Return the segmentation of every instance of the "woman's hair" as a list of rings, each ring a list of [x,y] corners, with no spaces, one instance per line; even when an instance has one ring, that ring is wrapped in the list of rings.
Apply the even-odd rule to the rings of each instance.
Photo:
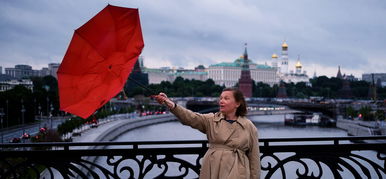
[[[226,88],[222,90],[224,91],[222,92],[227,91],[232,91],[236,102],[240,103],[240,105],[237,109],[236,112],[236,116],[246,116],[247,112],[247,107],[245,99],[243,93],[237,88]]]

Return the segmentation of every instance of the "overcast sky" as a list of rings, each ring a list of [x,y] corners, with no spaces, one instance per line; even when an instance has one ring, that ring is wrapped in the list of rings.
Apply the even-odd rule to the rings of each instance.
[[[244,43],[248,43],[248,49],[249,57],[256,63],[262,64],[266,63],[271,64],[271,55],[275,53],[280,55],[281,45],[284,39],[289,46],[289,69],[293,70],[298,54],[304,69],[311,77],[315,70],[318,75],[336,76],[337,70],[340,64],[342,73],[353,74],[357,77],[361,77],[362,73],[386,72],[386,0],[352,0],[348,1],[326,0],[294,0],[288,1],[270,0],[266,1],[246,0],[128,0],[119,1],[71,0],[60,1],[48,0],[1,0],[0,5],[0,67],[12,67],[16,64],[29,64],[35,69],[41,69],[51,62],[60,63],[65,53],[74,31],[105,7],[109,3],[113,5],[135,8],[139,8],[145,46],[142,55],[145,60],[145,66],[153,68],[165,66],[191,68],[201,64],[207,67],[211,64],[222,62],[232,62],[244,52]]]

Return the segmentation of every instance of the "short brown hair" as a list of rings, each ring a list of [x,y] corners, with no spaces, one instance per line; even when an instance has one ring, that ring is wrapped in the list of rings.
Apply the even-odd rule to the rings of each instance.
[[[247,107],[245,99],[243,93],[237,88],[226,88],[221,92],[228,91],[232,91],[233,93],[234,99],[235,97],[236,102],[240,103],[240,105],[237,109],[236,112],[236,116],[241,116],[243,117],[247,115]]]

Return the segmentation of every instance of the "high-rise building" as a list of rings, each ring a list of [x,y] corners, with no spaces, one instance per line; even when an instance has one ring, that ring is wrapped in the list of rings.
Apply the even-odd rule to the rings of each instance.
[[[49,75],[50,75],[56,78],[57,80],[57,72],[60,65],[59,63],[49,63],[48,66]]]
[[[373,79],[373,75],[374,76],[374,80],[377,84],[382,86],[382,87],[386,86],[386,73],[368,73],[366,74],[362,74],[362,80],[366,81],[370,83],[372,83]]]
[[[253,82],[251,78],[251,74],[249,68],[248,59],[247,46],[245,43],[245,49],[243,57],[244,58],[242,67],[241,74],[239,81],[239,90],[243,93],[245,97],[252,97],[252,84]]]

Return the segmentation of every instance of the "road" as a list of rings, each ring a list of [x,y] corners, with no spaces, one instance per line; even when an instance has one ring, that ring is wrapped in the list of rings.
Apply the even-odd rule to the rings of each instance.
[[[65,118],[59,118],[61,119],[54,118],[52,119],[52,123],[51,125],[51,120],[47,119],[36,122],[32,124],[19,125],[19,126],[8,128],[1,130],[0,137],[0,141],[3,143],[9,143],[11,139],[21,137],[23,133],[23,131],[31,135],[31,136],[36,135],[39,131],[40,128],[45,126],[48,128],[52,128],[56,129],[58,125],[59,125],[63,122],[69,117]],[[25,140],[28,141],[30,140]]]

